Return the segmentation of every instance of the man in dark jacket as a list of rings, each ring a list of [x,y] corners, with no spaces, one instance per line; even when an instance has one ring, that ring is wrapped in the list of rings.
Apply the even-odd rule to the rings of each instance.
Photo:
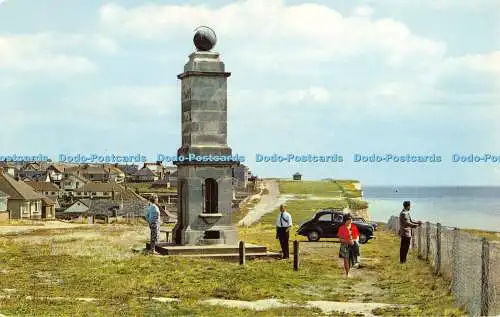
[[[410,201],[403,201],[403,209],[400,214],[399,219],[399,226],[400,224],[399,234],[401,238],[400,251],[400,263],[402,264],[406,262],[407,256],[409,249],[411,241],[412,233],[412,228],[415,228],[422,224],[422,221],[413,222],[410,216]]]

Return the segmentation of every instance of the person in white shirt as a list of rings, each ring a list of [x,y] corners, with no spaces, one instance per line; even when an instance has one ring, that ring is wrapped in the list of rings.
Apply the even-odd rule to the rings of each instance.
[[[282,252],[282,259],[289,259],[289,231],[292,224],[292,218],[290,214],[286,210],[285,205],[280,205],[280,212],[276,220],[276,239],[279,239]]]
[[[158,254],[155,250],[156,244],[160,238],[160,211],[158,207],[158,196],[152,195],[150,198],[150,202],[147,208],[146,220],[147,220],[151,231],[150,238],[150,251],[154,254]]]

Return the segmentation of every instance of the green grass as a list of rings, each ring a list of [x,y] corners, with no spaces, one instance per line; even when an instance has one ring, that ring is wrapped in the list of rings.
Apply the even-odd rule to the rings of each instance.
[[[356,210],[367,209],[368,207],[368,202],[367,202],[363,200],[353,199],[347,198],[346,201],[347,202],[347,206],[352,210]]]
[[[205,259],[170,257],[154,257],[131,252],[132,247],[144,244],[148,238],[148,228],[137,225],[102,225],[68,229],[40,230],[20,235],[0,236],[0,296],[5,289],[16,289],[10,298],[0,297],[0,312],[7,315],[24,316],[262,316],[325,316],[316,309],[293,307],[267,310],[262,312],[203,304],[200,300],[218,298],[251,301],[272,298],[303,304],[307,301],[347,301],[397,304],[402,306],[373,310],[377,315],[394,316],[455,316],[464,315],[463,311],[455,307],[446,282],[442,278],[433,276],[430,266],[410,253],[409,262],[405,267],[399,264],[399,240],[382,227],[377,232],[377,238],[361,247],[364,266],[353,279],[345,280],[338,256],[338,239],[323,239],[316,243],[307,242],[305,237],[297,236],[292,230],[291,239],[300,241],[300,269],[296,272],[292,270],[292,261],[260,260],[247,261],[245,267],[231,262]],[[260,223],[247,228],[238,228],[239,239],[249,243],[264,245],[271,251],[279,251],[279,245],[275,237],[274,221],[278,213],[277,209],[261,219]],[[286,203],[296,225],[311,218],[318,208],[342,207],[346,200],[293,200]],[[43,297],[86,297],[99,298],[100,302],[58,301],[43,300]],[[147,299],[153,297],[179,298],[181,303],[162,303]],[[359,316],[354,313],[330,312],[328,316]],[[35,300],[27,300],[25,296],[33,296]]]
[[[333,200],[290,200],[285,203],[287,210],[292,214],[293,220],[296,224],[302,223],[306,221],[311,219],[319,209],[338,208],[343,208],[346,206],[345,201],[341,200],[337,201]],[[274,224],[279,212],[279,208],[276,208],[274,211],[265,215],[261,218],[260,223],[265,224]]]
[[[46,244],[39,239],[66,234],[88,234],[95,231],[94,243],[107,244],[110,250],[124,240],[121,234],[126,234],[130,229],[124,226],[102,226],[67,230],[48,230],[39,233],[33,232],[25,235],[40,244],[16,241],[17,237],[0,238],[0,248],[5,258],[0,264],[0,289],[17,289],[13,297],[0,299],[0,311],[6,315],[35,316],[130,316],[191,315],[214,316],[271,316],[275,314],[287,316],[310,316],[320,314],[317,310],[302,308],[277,309],[261,312],[205,305],[198,300],[217,298],[254,301],[269,298],[274,298],[301,303],[311,300],[375,302],[415,306],[410,311],[405,306],[389,311],[378,310],[380,314],[391,315],[411,314],[417,316],[440,315],[456,316],[462,313],[454,306],[443,281],[433,276],[429,266],[411,255],[409,264],[403,268],[398,263],[398,241],[390,232],[380,231],[376,240],[362,246],[362,256],[367,258],[366,267],[361,269],[362,276],[347,281],[337,261],[338,244],[330,240],[326,242],[309,243],[299,236],[301,255],[299,272],[292,271],[292,261],[255,260],[247,262],[247,266],[240,266],[236,263],[204,259],[191,259],[171,257],[154,257],[137,254],[128,257],[114,256],[105,256],[107,249],[85,255],[81,249],[91,248],[92,244],[84,241],[59,239]],[[239,233],[241,239],[249,243],[260,243],[275,251],[279,250],[273,224],[265,223],[253,227],[241,229]],[[90,303],[74,301],[25,300],[25,296],[70,297],[89,297],[103,300]],[[179,298],[182,302],[168,304],[140,298],[161,297]],[[72,254],[52,254],[58,248],[71,248],[73,243],[77,251]],[[123,253],[131,252],[121,245]],[[339,312],[330,315],[343,315]]]
[[[134,190],[139,193],[147,193],[149,192],[160,193],[177,192],[177,189],[175,187],[165,188],[167,187],[154,188],[150,186],[152,186],[152,182],[136,182],[138,183],[130,182],[129,182],[122,184],[127,186],[127,188],[132,188],[132,190]]]
[[[361,192],[352,185],[353,181],[347,180],[332,180],[330,181],[280,181],[279,185],[280,187],[280,193],[285,194],[294,194],[298,198],[305,198],[309,195],[321,197],[339,197],[344,198],[344,203],[338,203],[338,206],[343,206],[348,207],[352,210],[368,209],[368,202],[354,198],[361,198]],[[318,209],[324,207],[328,207],[319,205]]]
[[[361,191],[355,188],[352,181],[339,180],[341,181],[334,180],[329,181],[280,181],[279,185],[280,187],[280,193],[285,194],[292,194],[311,195],[321,197],[333,197],[356,198],[361,198],[362,194]]]
[[[280,193],[285,194],[308,194],[316,196],[325,197],[333,197],[340,196],[342,189],[337,183],[326,181],[280,181],[279,184]]]
[[[486,238],[491,241],[500,241],[500,232],[486,231],[474,229],[461,229],[461,231],[469,232],[470,233],[475,236],[483,238]]]

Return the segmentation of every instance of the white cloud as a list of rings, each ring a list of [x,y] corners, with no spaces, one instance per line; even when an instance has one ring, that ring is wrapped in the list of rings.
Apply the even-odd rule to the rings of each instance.
[[[321,105],[329,101],[331,96],[329,91],[323,87],[310,87],[305,89],[285,90],[284,91],[272,90],[263,91],[258,93],[255,90],[253,93],[259,100],[259,101],[269,105],[285,103],[286,104],[317,104]]]
[[[399,107],[415,106],[417,101],[426,99],[437,79],[439,67],[445,57],[446,47],[444,43],[416,35],[404,24],[393,19],[372,19],[373,8],[367,5],[356,7],[352,17],[344,16],[328,6],[310,3],[286,6],[283,0],[247,0],[229,4],[219,8],[191,5],[145,5],[129,8],[116,4],[103,5],[99,12],[102,29],[110,35],[161,42],[174,41],[180,46],[190,45],[193,30],[199,25],[210,25],[217,32],[222,52],[230,55],[233,67],[235,63],[256,72],[260,71],[277,73],[283,76],[302,73],[309,76],[331,67],[331,77],[339,81],[342,74],[336,72],[336,66],[349,64],[357,67],[358,62],[373,58],[380,74],[394,72],[382,79],[370,76],[362,90],[355,84],[340,88],[331,83],[319,84],[304,80],[304,88],[281,91],[258,91],[258,104],[268,104],[309,105],[312,101],[318,105],[335,103],[356,104],[343,112],[350,113],[362,106],[375,113],[380,109],[390,114],[399,102]]]
[[[383,55],[393,64],[399,64],[406,61],[441,58],[447,49],[443,43],[423,38],[411,33],[405,25],[392,19],[373,20],[356,17],[345,17],[335,10],[323,5],[309,3],[297,5],[286,6],[283,0],[246,0],[215,9],[211,9],[205,6],[147,5],[129,9],[116,4],[109,4],[102,6],[99,13],[102,25],[107,32],[146,39],[160,40],[184,38],[187,44],[195,27],[199,25],[210,25],[216,30],[221,41],[228,43],[236,42],[235,52],[246,61],[274,63],[278,60],[282,63],[306,62],[310,64],[341,58],[356,56],[370,52]],[[358,10],[368,14],[369,6]]]
[[[107,114],[111,115],[122,112],[128,112],[131,114],[143,113],[152,117],[169,114],[176,110],[176,107],[180,107],[180,88],[173,86],[114,86],[106,87],[89,95],[84,95],[72,96],[67,99],[65,103],[74,103],[75,99],[80,112],[91,113]]]
[[[96,70],[96,66],[92,62],[85,58],[77,55],[71,55],[58,52],[52,49],[57,44],[52,42],[44,35],[13,35],[9,36],[0,36],[0,68],[10,69],[24,71],[58,72],[83,73],[92,72]]]
[[[84,52],[95,52],[101,54],[114,54],[118,49],[116,43],[111,39],[101,36],[74,35],[46,33],[34,33],[36,34],[12,35],[0,35],[0,68],[30,72],[71,73],[88,73],[97,71],[98,67],[94,62],[84,56]]]
[[[459,57],[449,58],[445,66],[448,69],[455,70],[466,69],[474,71],[494,73],[498,74],[500,77],[500,51],[497,51],[484,54],[467,55]]]
[[[372,7],[367,5],[363,5],[355,7],[353,11],[354,15],[365,17],[368,17],[372,15],[374,11]]]
[[[418,7],[437,9],[441,10],[446,9],[467,9],[480,10],[485,8],[500,8],[500,0],[476,0],[472,1],[468,0],[421,0],[417,1],[411,0],[365,0],[364,2],[380,5],[386,5],[411,8]]]

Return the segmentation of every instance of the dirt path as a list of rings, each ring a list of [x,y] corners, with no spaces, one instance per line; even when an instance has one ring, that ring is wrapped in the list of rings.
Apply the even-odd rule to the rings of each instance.
[[[260,201],[256,204],[254,208],[250,210],[244,218],[238,222],[238,226],[249,226],[253,224],[258,221],[261,217],[267,213],[271,212],[278,207],[282,203],[286,202],[287,198],[280,196],[279,187],[279,183],[275,180],[264,180],[263,185],[268,191],[268,194],[262,195]]]

